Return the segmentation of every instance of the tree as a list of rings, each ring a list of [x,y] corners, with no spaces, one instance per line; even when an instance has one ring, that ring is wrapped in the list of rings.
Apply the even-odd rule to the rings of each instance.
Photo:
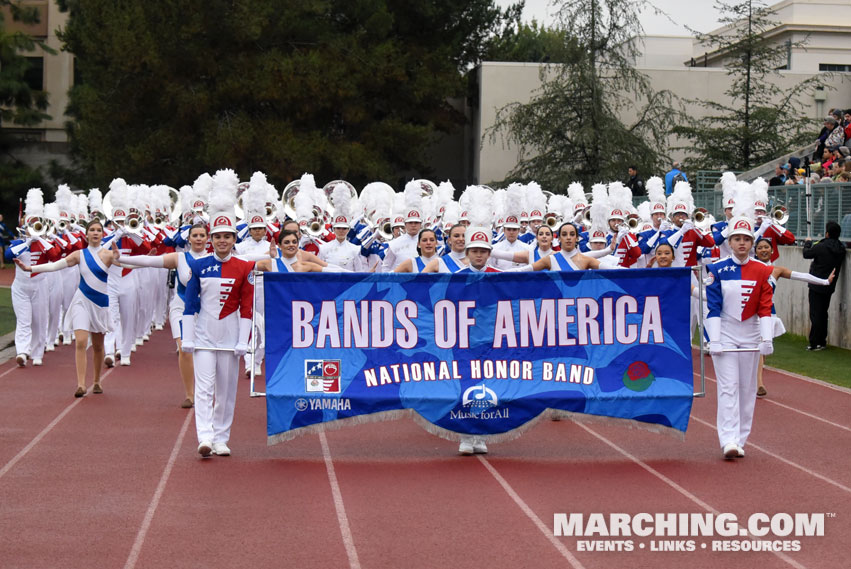
[[[644,173],[658,170],[665,155],[667,134],[677,115],[671,108],[673,97],[670,92],[653,90],[647,77],[632,66],[637,57],[642,29],[637,15],[645,4],[644,0],[566,0],[561,3],[558,13],[567,53],[580,54],[559,65],[549,64],[541,70],[542,85],[529,103],[512,103],[498,110],[495,123],[488,133],[494,141],[499,135],[508,143],[518,146],[520,160],[508,179],[533,179],[554,191],[563,191],[571,181],[591,182],[624,178],[628,165],[637,165]]]
[[[541,26],[534,19],[531,24],[519,23],[515,29],[508,29],[500,36],[493,38],[484,57],[488,61],[499,61],[553,63],[564,63],[575,59],[578,55],[572,45],[565,42],[565,33],[560,29]]]
[[[779,77],[779,70],[786,67],[790,49],[803,46],[805,42],[778,43],[765,34],[777,26],[772,9],[768,8],[759,0],[746,0],[733,3],[716,0],[715,5],[721,16],[718,21],[724,25],[719,32],[711,34],[693,32],[709,51],[723,57],[731,83],[725,92],[730,103],[701,99],[689,101],[708,110],[707,116],[690,120],[673,131],[691,142],[686,148],[694,153],[686,160],[695,167],[714,170],[745,170],[777,158],[791,149],[814,139],[810,118],[803,116],[801,96],[818,86],[824,76],[814,76],[788,89],[781,89],[774,80]]]
[[[28,24],[38,23],[40,17],[38,9],[32,6],[22,6],[18,1],[0,0],[0,22],[0,156],[0,203],[4,204],[3,214],[9,216],[13,213],[8,207],[10,203],[17,206],[18,198],[23,197],[27,189],[42,184],[41,173],[27,165],[14,155],[14,150],[21,140],[9,132],[9,126],[32,126],[51,117],[44,112],[48,105],[48,98],[46,92],[33,90],[26,81],[26,75],[30,65],[25,54],[40,48],[47,53],[55,53],[48,46],[21,31],[9,31],[4,12],[10,14],[13,21]],[[12,217],[6,217],[10,222]]]
[[[280,185],[311,171],[319,181],[343,177],[358,186],[377,179],[396,180],[409,171],[428,175],[424,151],[437,135],[457,129],[465,119],[447,100],[464,92],[463,70],[481,59],[489,39],[520,18],[518,5],[502,11],[491,0],[402,2],[397,0],[244,0],[208,0],[201,11],[193,0],[61,0],[60,5],[70,13],[68,26],[61,35],[66,49],[75,54],[82,81],[71,93],[69,130],[77,163],[92,176],[92,182],[103,185],[113,177],[177,186],[190,183],[202,172],[231,167],[246,180],[253,170],[261,170]]]

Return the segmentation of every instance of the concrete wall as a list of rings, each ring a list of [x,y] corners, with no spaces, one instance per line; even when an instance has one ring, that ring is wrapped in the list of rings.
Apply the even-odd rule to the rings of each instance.
[[[781,278],[775,292],[775,308],[789,333],[808,336],[810,328],[809,316],[808,287],[806,283]],[[830,345],[851,349],[851,327],[849,327],[849,304],[851,304],[851,278],[848,273],[851,269],[851,251],[846,251],[845,263],[839,276],[836,290],[831,299],[829,314],[829,324],[828,341]],[[802,257],[802,247],[792,246],[779,247],[780,256],[774,264],[801,272],[809,272],[810,261]]]

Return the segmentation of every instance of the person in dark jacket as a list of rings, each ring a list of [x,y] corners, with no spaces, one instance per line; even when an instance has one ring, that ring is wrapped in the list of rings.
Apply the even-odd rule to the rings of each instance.
[[[812,259],[809,272],[816,277],[827,278],[834,269],[838,278],[845,255],[845,248],[839,240],[841,229],[838,223],[830,221],[826,227],[826,237],[814,245],[810,238],[804,242],[803,257],[807,259]],[[828,311],[831,297],[836,287],[837,278],[828,286],[809,284],[809,305],[811,325],[808,350],[823,350],[826,345],[828,329]]]
[[[628,167],[629,178],[625,185],[632,190],[633,196],[642,196],[646,195],[646,191],[644,182],[638,175],[637,167],[633,165]]]

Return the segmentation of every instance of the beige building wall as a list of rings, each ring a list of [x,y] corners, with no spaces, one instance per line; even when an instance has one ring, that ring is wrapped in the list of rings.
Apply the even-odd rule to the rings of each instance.
[[[478,155],[474,160],[474,177],[481,183],[502,181],[519,161],[518,148],[509,144],[501,135],[494,139],[486,134],[493,124],[498,110],[512,103],[525,103],[530,101],[541,84],[539,73],[542,66],[535,64],[485,62],[475,71],[478,75],[480,101],[474,134],[478,131],[480,144]],[[640,68],[642,72],[649,76],[655,90],[670,90],[683,100],[694,99],[709,99],[724,104],[731,104],[729,98],[724,95],[730,84],[730,79],[723,68],[682,67],[678,69],[670,68]],[[819,101],[812,95],[803,96],[803,115],[813,117],[815,132],[822,126],[819,120],[830,109],[851,107],[851,73],[837,73],[825,82],[831,87],[824,92],[825,101]],[[782,71],[777,82],[781,88],[789,88],[812,76],[812,74]],[[686,111],[697,117],[706,116],[706,110],[702,107],[685,103]],[[687,153],[683,150],[675,150],[670,153],[673,159],[683,159]],[[669,147],[679,146],[684,143],[673,136],[669,138]],[[628,124],[634,117],[634,112],[620,116]],[[842,57],[851,66],[851,47]]]

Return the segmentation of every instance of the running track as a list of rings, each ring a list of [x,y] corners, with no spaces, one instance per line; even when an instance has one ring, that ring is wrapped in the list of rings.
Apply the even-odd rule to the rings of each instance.
[[[544,421],[515,441],[493,445],[486,458],[456,456],[456,444],[431,436],[408,419],[356,426],[266,447],[264,398],[248,398],[248,381],[241,381],[231,445],[233,456],[198,459],[192,413],[179,408],[182,394],[171,340],[160,331],[133,356],[133,366],[111,370],[104,378],[104,394],[74,399],[73,349],[66,346],[46,355],[44,367],[19,369],[10,361],[0,365],[0,560],[2,568],[191,568],[202,567],[395,568],[640,567],[655,568],[847,568],[851,524],[851,392],[775,372],[765,374],[770,398],[758,401],[754,431],[743,461],[722,461],[714,428],[715,386],[708,357],[707,399],[697,399],[685,441],[624,427]],[[636,550],[629,552],[579,552],[578,537],[553,537],[553,513],[728,512],[743,520],[753,513],[827,513],[824,537],[800,537],[801,551],[789,554],[696,551],[663,553],[637,549],[652,538],[634,538]]]

